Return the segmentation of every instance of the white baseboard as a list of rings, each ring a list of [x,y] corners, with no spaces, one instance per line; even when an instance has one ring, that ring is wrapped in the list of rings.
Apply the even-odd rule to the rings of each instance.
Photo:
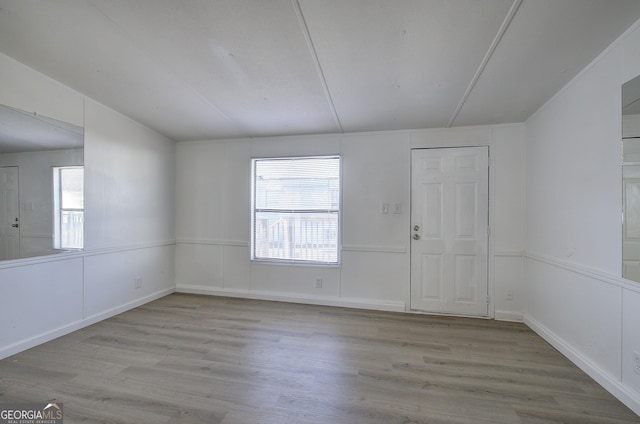
[[[577,366],[637,414],[640,415],[640,394],[606,371],[588,357],[558,336],[534,318],[526,314],[524,316],[524,323],[559,351]]]
[[[0,360],[36,346],[73,332],[113,316],[173,293],[176,289],[172,288],[161,290],[141,298],[136,299],[125,304],[91,316],[64,325],[37,335],[28,338],[4,347],[0,347]]]
[[[261,300],[280,301],[284,302],[330,306],[387,311],[400,312],[405,312],[405,303],[401,301],[384,301],[373,299],[349,298],[342,298],[289,293],[283,292],[270,292],[251,290],[222,288],[193,285],[177,285],[175,291],[179,293],[201,294]]]
[[[494,313],[494,319],[500,321],[523,322],[523,312],[514,311],[496,310]]]

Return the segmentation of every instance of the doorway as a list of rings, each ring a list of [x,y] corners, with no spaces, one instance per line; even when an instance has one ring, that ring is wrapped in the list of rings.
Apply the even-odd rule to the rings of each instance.
[[[489,151],[488,146],[474,147],[423,149],[412,149],[411,176],[411,259],[410,305],[412,310],[449,314],[476,316],[488,316],[488,271]]]
[[[19,200],[18,167],[0,167],[0,260],[15,259],[20,258],[19,212]]]

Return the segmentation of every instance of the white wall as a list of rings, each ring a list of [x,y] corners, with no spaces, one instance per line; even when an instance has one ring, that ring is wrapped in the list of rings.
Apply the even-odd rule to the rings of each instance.
[[[632,351],[640,352],[640,284],[621,279],[621,192],[622,175],[621,170],[621,84],[640,73],[640,23],[634,26],[526,122],[526,187],[525,322],[533,328],[640,415],[640,375],[632,371]]]
[[[492,159],[490,196],[493,231],[490,249],[490,288],[493,294],[491,309],[499,319],[521,319],[522,295],[522,169],[523,125],[506,126],[288,137],[178,143],[177,214],[176,290],[180,291],[404,311],[409,306],[409,277],[410,148],[489,145]],[[343,162],[342,262],[340,266],[310,266],[251,263],[249,250],[250,230],[250,159],[254,157],[341,154]],[[401,204],[401,214],[379,214],[381,203]],[[323,277],[323,288],[315,288],[316,277]],[[514,292],[514,300],[506,300],[506,291]]]
[[[174,291],[174,241],[175,143],[157,133],[23,65],[0,53],[0,103],[80,125],[85,127],[85,251],[77,254],[50,255],[46,257],[0,262],[0,358],[7,356]],[[143,286],[135,289],[135,281],[140,278]]]
[[[83,149],[62,149],[50,151],[36,151],[4,154],[0,155],[0,166],[17,166],[19,171],[20,235],[20,257],[29,257],[56,253],[53,247],[53,176],[52,167],[65,166],[83,165]]]

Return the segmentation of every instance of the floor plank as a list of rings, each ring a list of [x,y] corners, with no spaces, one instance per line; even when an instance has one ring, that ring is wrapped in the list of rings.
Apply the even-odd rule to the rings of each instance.
[[[640,423],[640,418],[612,396],[523,324],[464,318],[405,314],[182,294],[174,294],[0,361],[0,402],[33,402],[53,400],[64,403],[65,423],[218,423],[222,424],[419,423]]]

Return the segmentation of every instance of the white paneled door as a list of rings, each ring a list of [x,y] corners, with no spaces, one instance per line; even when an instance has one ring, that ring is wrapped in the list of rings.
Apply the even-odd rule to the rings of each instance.
[[[18,187],[18,167],[0,167],[0,260],[15,259],[19,257],[19,210]]]
[[[411,309],[420,311],[479,316],[488,316],[488,147],[463,147],[465,148],[412,149],[411,230]]]

